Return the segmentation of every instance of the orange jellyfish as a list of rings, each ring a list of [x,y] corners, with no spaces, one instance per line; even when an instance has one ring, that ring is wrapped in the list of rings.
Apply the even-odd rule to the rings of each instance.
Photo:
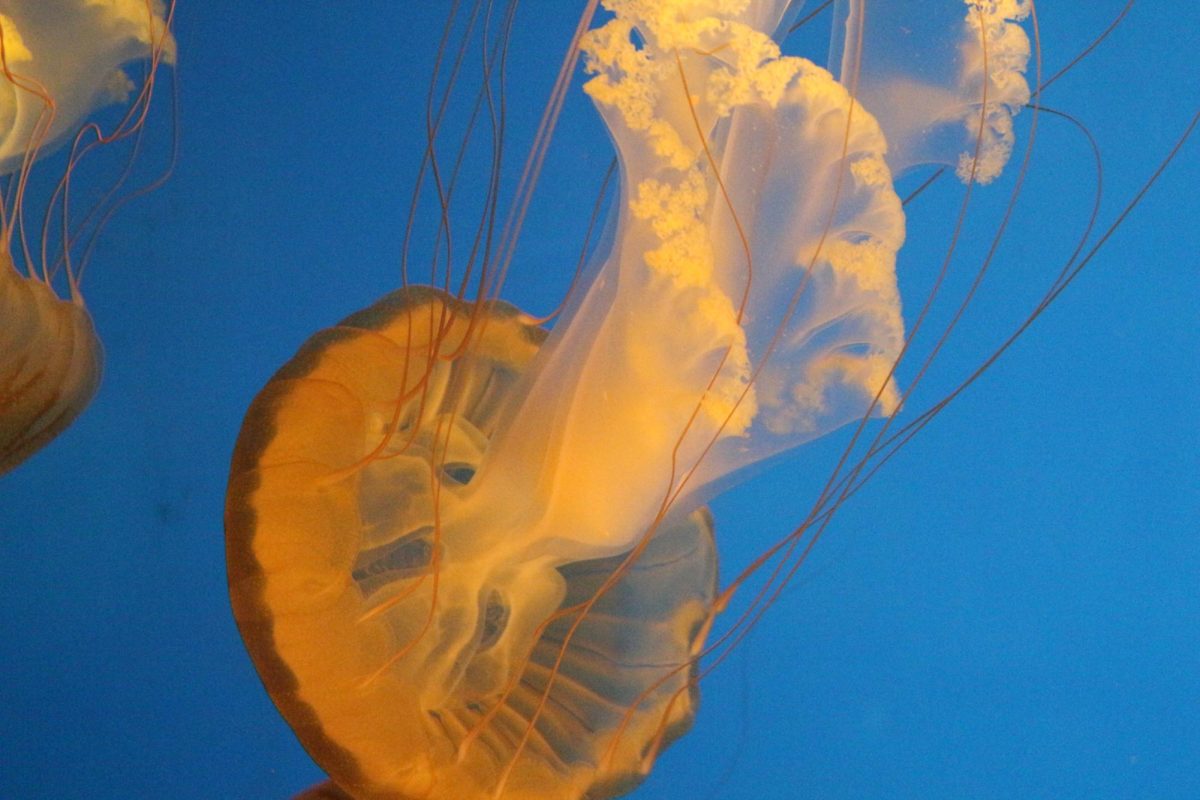
[[[501,256],[471,301],[448,275],[440,288],[407,286],[313,337],[270,380],[248,410],[233,456],[226,508],[227,560],[233,611],[250,655],[275,704],[331,780],[305,796],[371,798],[608,798],[631,791],[696,715],[699,675],[715,620],[744,576],[719,589],[713,521],[703,504],[749,466],[847,425],[894,414],[907,397],[894,371],[910,344],[897,287],[896,256],[905,239],[905,211],[893,180],[916,165],[945,165],[969,188],[998,178],[1014,150],[1013,116],[1028,103],[1029,1],[839,2],[830,68],[781,52],[778,42],[801,10],[789,0],[604,0],[611,18],[575,41],[589,76],[585,86],[616,146],[621,171],[610,238],[586,287],[572,293],[552,329],[494,297],[507,264]],[[819,526],[854,485],[855,475],[813,512]],[[772,551],[804,549],[798,533]],[[720,642],[736,645],[738,623]]]
[[[79,259],[75,251],[88,248],[82,227],[102,225],[115,203],[111,192],[106,207],[93,208],[83,219],[71,218],[69,202],[72,173],[90,149],[124,140],[134,145],[148,109],[157,65],[174,60],[174,42],[169,31],[170,11],[161,0],[1,0],[0,33],[3,80],[0,84],[0,170],[8,176],[0,215],[0,474],[11,470],[63,431],[85,408],[99,386],[103,352],[78,282],[86,259]],[[49,201],[50,209],[32,237],[25,232],[25,205],[35,162],[61,144],[70,144],[67,166]],[[126,111],[110,131],[86,121],[95,109],[112,104],[125,104]],[[149,61],[144,81],[136,83],[121,67],[134,60]],[[66,219],[66,227],[53,242],[59,221]]]

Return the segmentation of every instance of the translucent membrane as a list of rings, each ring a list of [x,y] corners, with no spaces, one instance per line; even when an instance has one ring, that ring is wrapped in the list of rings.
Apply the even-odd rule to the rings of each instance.
[[[174,63],[175,44],[165,26],[164,0],[0,0],[0,24],[3,28],[4,57],[9,76],[0,83],[0,173],[18,169],[32,144],[48,149],[74,133],[93,110],[104,105],[126,102],[137,86],[121,66],[131,61],[149,57],[155,48],[161,48],[165,63]],[[47,97],[54,101],[53,119],[45,118]]]
[[[930,2],[926,0],[889,0],[885,2],[837,0],[831,64],[845,84],[878,121],[888,141],[888,163],[896,175],[918,164],[942,164],[954,167],[961,179],[986,184],[998,176],[1011,154],[1014,142],[1012,117],[1029,101],[1030,93],[1024,74],[1030,55],[1030,40],[1018,22],[1029,16],[1030,0],[966,0],[962,2]]]

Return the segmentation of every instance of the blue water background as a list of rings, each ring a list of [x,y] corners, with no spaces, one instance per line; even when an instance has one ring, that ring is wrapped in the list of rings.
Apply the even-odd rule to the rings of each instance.
[[[1200,798],[1200,376],[1200,141],[1192,144],[1072,288],[989,373],[923,432],[844,508],[794,582],[749,640],[706,680],[696,729],[664,756],[636,798]],[[307,336],[397,286],[402,221],[424,140],[424,94],[444,11],[443,3],[180,2],[179,162],[167,187],[128,206],[106,229],[84,288],[107,351],[107,375],[93,407],[59,439],[0,485],[0,798],[283,799],[321,777],[264,694],[234,628],[225,591],[222,510],[228,460],[242,415],[256,390]],[[1200,97],[1197,5],[1143,2],[1109,42],[1044,97],[1046,105],[1075,111],[1099,136],[1106,160],[1106,221],[1166,152]],[[1071,127],[1043,116],[1035,171],[976,311],[919,396],[936,401],[1015,325],[1066,256],[1090,206],[1091,157]],[[509,298],[544,312],[569,272],[598,180],[611,155],[602,129],[575,89],[522,239]],[[807,448],[714,504],[727,575],[799,523],[845,435]],[[510,186],[574,22],[565,2],[526,2],[516,22],[510,70]],[[959,192],[947,182],[914,203],[902,285],[920,290],[940,258]],[[1104,2],[1045,4],[1041,21],[1047,72],[1066,62],[1124,5]],[[165,155],[168,119],[158,115],[143,164]],[[994,221],[971,228],[970,253],[981,253]],[[460,190],[481,192],[485,175],[477,170]],[[1006,198],[1013,175],[987,191]]]

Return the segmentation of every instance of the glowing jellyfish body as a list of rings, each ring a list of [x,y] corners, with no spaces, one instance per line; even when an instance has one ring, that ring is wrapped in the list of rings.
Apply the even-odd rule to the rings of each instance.
[[[697,514],[665,530],[562,649],[570,618],[537,628],[556,607],[585,601],[619,564],[605,559],[562,560],[526,541],[499,541],[490,530],[447,524],[467,497],[491,436],[543,334],[506,306],[490,307],[483,315],[430,289],[396,293],[311,340],[253,403],[235,455],[228,511],[230,578],[236,615],[268,689],[307,745],[343,786],[362,796],[478,796],[516,751],[527,726],[534,732],[509,784],[513,797],[538,797],[554,785],[580,797],[597,776],[575,765],[597,761],[607,743],[588,733],[620,725],[626,708],[650,691],[649,709],[633,720],[631,744],[660,733],[664,707],[688,681],[688,664],[707,620],[715,590],[715,558],[707,516]],[[495,714],[465,760],[456,764],[455,751],[486,714]],[[550,703],[541,714],[534,713],[549,676],[559,674]],[[674,700],[671,719],[689,720],[693,705],[686,696]],[[620,754],[625,770],[636,774],[639,752]],[[686,668],[656,688],[663,667]],[[517,676],[521,679],[499,707],[494,702]],[[429,615],[436,592],[439,613]]]
[[[70,242],[65,242],[62,256],[30,248],[22,232],[22,201],[34,161],[58,145],[70,141],[94,109],[113,103],[125,103],[136,93],[132,108],[138,113],[148,98],[144,87],[137,87],[120,66],[134,59],[151,59],[153,69],[162,58],[173,60],[174,44],[167,29],[162,0],[0,0],[4,74],[0,84],[0,172],[8,175],[13,187],[6,197],[14,206],[3,209],[0,262],[0,474],[13,468],[68,427],[90,401],[99,383],[103,359],[101,345],[84,304],[70,256]],[[73,148],[70,167],[56,194],[64,203],[71,170],[80,151]],[[66,298],[55,290],[55,276],[65,272]],[[20,247],[26,272],[20,271],[13,261],[14,247]],[[128,123],[139,124],[135,115]]]
[[[344,793],[361,798],[599,798],[619,795],[640,781],[664,746],[688,727],[695,710],[694,669],[720,604],[709,517],[699,504],[726,475],[869,414],[893,412],[901,397],[890,373],[905,343],[894,257],[904,238],[904,216],[892,172],[927,160],[954,164],[968,181],[994,178],[1012,145],[1010,111],[1028,97],[1021,74],[1029,43],[1014,22],[1026,12],[1021,5],[950,1],[937,36],[951,38],[933,84],[861,53],[909,34],[888,14],[864,23],[862,3],[844,3],[834,33],[855,46],[839,48],[843,80],[806,59],[782,56],[772,36],[799,8],[786,2],[608,0],[614,17],[583,40],[591,95],[616,142],[622,174],[612,248],[591,283],[547,337],[503,304],[463,303],[431,289],[403,289],[310,340],[250,407],[235,453],[226,508],[230,586],[238,623],[267,689],[304,744]],[[847,90],[859,85],[882,105],[899,84],[904,108],[872,111]],[[917,125],[905,108],[934,114]]]

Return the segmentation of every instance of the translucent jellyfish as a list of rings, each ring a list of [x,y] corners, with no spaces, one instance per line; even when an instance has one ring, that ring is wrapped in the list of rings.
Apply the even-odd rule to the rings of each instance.
[[[160,62],[174,60],[174,43],[169,32],[169,13],[162,0],[0,0],[3,76],[0,86],[0,172],[8,176],[4,207],[0,206],[0,401],[0,474],[12,469],[62,432],[88,405],[98,386],[102,365],[102,349],[77,280],[83,265],[73,251],[87,245],[82,226],[102,224],[107,210],[96,208],[81,220],[76,217],[55,248],[51,212],[56,222],[66,213],[72,173],[89,150],[137,136],[149,104],[154,72]],[[72,143],[62,179],[53,190],[45,225],[37,223],[39,242],[31,242],[25,231],[25,204],[35,161],[60,145]],[[112,104],[126,104],[126,114],[108,132],[85,121],[94,110]],[[142,58],[150,61],[145,80],[136,84],[121,66]]]
[[[588,92],[615,142],[621,171],[608,250],[547,335],[532,318],[489,296],[470,301],[433,287],[405,287],[310,339],[253,401],[234,452],[226,511],[229,580],[235,618],[267,690],[308,751],[333,779],[307,797],[406,798],[605,798],[631,791],[696,715],[699,668],[715,618],[741,581],[718,590],[712,519],[702,504],[749,466],[851,423],[894,414],[906,397],[893,372],[908,344],[894,266],[905,237],[905,213],[893,180],[916,165],[945,165],[970,187],[997,179],[1014,148],[1013,115],[1027,103],[1028,2],[839,2],[829,67],[781,53],[778,41],[801,9],[785,0],[605,0],[612,17],[582,37]]]

